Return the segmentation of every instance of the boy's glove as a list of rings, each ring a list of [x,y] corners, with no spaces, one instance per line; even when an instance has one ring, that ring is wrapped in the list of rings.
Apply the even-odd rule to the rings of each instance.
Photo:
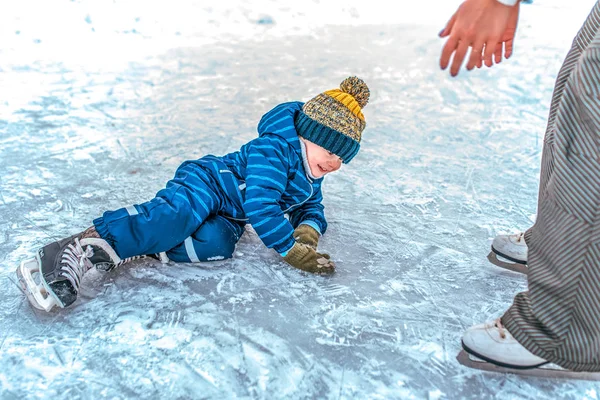
[[[323,274],[333,273],[335,270],[335,264],[330,259],[328,254],[317,253],[313,248],[305,244],[298,242],[296,242],[294,246],[290,249],[288,253],[284,258],[285,261],[294,267],[307,272]]]
[[[296,241],[307,245],[311,247],[316,250],[318,243],[320,234],[311,226],[304,224],[300,224],[294,231],[293,236]]]

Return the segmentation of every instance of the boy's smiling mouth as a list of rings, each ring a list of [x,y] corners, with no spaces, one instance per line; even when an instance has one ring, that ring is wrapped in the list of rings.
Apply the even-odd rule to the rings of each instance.
[[[321,172],[326,173],[328,172],[328,170],[323,168],[320,164],[317,164],[318,167]]]

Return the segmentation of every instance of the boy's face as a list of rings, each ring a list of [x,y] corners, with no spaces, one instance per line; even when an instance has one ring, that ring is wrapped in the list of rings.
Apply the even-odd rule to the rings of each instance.
[[[306,149],[307,162],[308,162],[312,175],[316,178],[320,178],[327,174],[339,170],[342,164],[342,160],[337,155],[314,143],[301,137],[301,139],[305,145]]]

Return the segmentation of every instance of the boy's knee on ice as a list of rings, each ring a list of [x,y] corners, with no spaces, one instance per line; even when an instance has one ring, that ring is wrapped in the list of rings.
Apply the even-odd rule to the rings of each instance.
[[[196,232],[195,232],[182,243],[166,253],[169,259],[176,262],[198,262],[213,261],[231,258],[235,249],[236,244],[244,231],[243,227],[220,216],[214,216],[205,221]]]

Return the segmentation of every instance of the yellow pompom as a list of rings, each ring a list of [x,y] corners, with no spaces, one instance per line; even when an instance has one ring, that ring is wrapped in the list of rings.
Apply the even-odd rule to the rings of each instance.
[[[353,76],[345,79],[340,85],[340,89],[344,92],[350,94],[358,103],[361,108],[364,108],[367,104],[369,100],[370,94],[369,88],[363,80],[355,76]]]

